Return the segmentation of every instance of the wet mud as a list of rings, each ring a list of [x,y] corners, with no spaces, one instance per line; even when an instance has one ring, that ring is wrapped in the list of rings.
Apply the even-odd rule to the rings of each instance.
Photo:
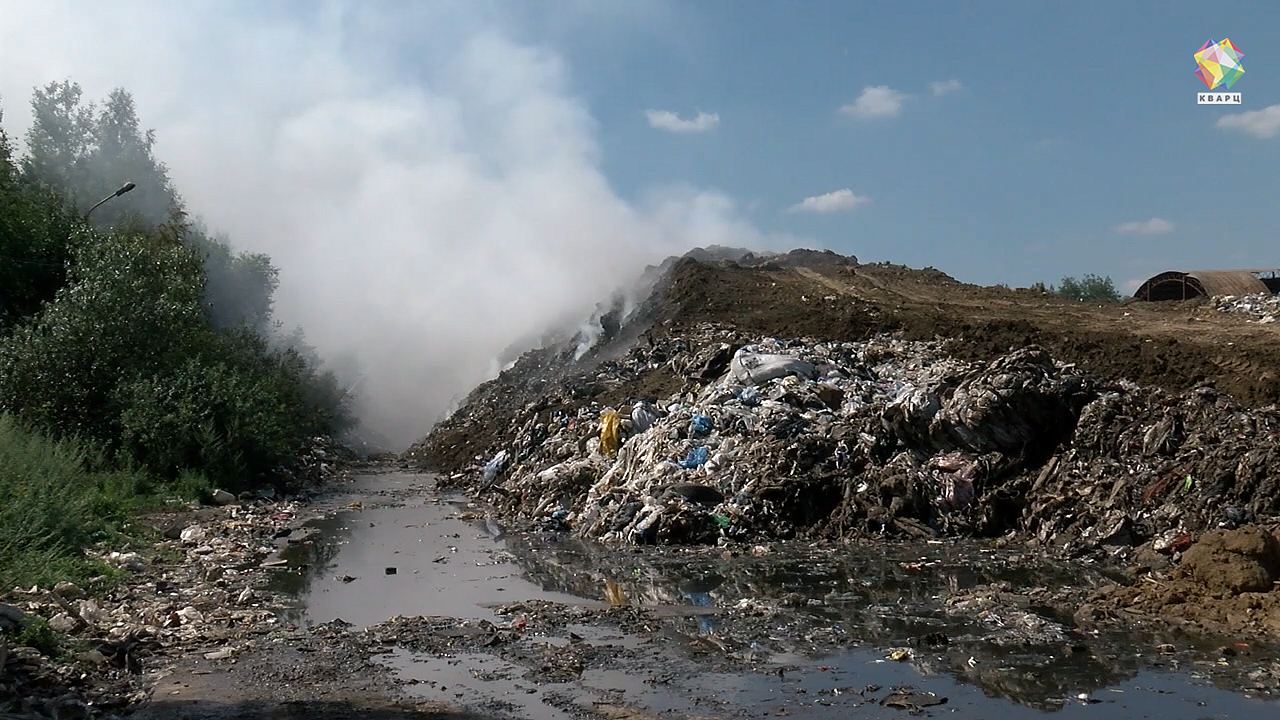
[[[719,547],[609,547],[538,527],[504,527],[482,506],[435,493],[428,476],[396,473],[367,478],[365,500],[312,524],[316,533],[284,550],[282,567],[267,587],[294,598],[284,617],[310,638],[290,651],[300,659],[291,677],[289,655],[243,671],[269,685],[306,681],[324,686],[306,666],[316,655],[333,656],[334,687],[351,687],[342,670],[368,681],[371,689],[433,712],[472,713],[489,718],[808,717],[897,717],[908,715],[963,717],[1217,718],[1276,712],[1279,650],[1248,636],[1080,620],[1076,611],[1091,595],[1124,579],[1117,570],[974,541],[822,544],[790,542]]]

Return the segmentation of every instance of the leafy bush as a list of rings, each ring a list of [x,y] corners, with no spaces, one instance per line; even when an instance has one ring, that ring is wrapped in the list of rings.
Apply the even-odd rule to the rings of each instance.
[[[310,437],[339,434],[351,424],[344,390],[299,337],[276,335],[271,307],[279,273],[266,255],[236,252],[229,243],[190,222],[163,166],[153,155],[154,133],[140,129],[132,98],[124,90],[113,91],[100,110],[83,102],[79,86],[63,81],[36,91],[26,156],[18,160],[0,128],[0,587],[81,579],[107,570],[86,560],[81,550],[121,529],[132,511],[157,496],[208,493],[211,481],[232,490],[255,487],[294,463]],[[128,180],[138,186],[87,218],[80,214]]]
[[[172,235],[172,228],[150,235],[114,235],[83,246],[77,253],[67,286],[36,316],[0,342],[0,398],[8,409],[60,436],[80,435],[102,443],[125,464],[141,466],[166,478],[175,478],[185,469],[196,469],[224,487],[242,488],[267,480],[278,467],[289,464],[311,436],[340,432],[348,423],[342,392],[335,381],[293,349],[272,350],[258,334],[244,328],[219,332],[211,329],[203,300],[204,277],[197,253]]]
[[[140,236],[110,236],[79,247],[66,284],[32,321],[22,324],[0,343],[0,404],[59,436],[83,436],[112,445],[117,433],[116,423],[122,409],[115,391],[120,380],[154,372],[187,353],[190,339],[204,327],[201,272],[197,257],[181,244]]]
[[[260,338],[247,332],[227,335],[207,334],[201,352],[152,376],[141,377],[121,388],[120,399],[124,411],[120,417],[122,453],[133,462],[168,477],[175,477],[185,468],[198,468],[223,487],[235,489],[269,480],[271,472],[297,454],[310,437],[337,431],[345,426],[340,393],[332,382],[333,393],[318,392],[326,381],[288,351],[271,353]]]
[[[8,324],[8,334],[0,337],[0,411],[13,413],[56,438],[77,437],[100,446],[119,467],[139,467],[171,482],[193,474],[237,490],[268,481],[277,470],[292,464],[311,436],[339,434],[351,425],[344,391],[297,338],[276,337],[271,303],[279,275],[267,255],[235,252],[227,242],[189,221],[163,167],[151,154],[154,134],[140,131],[130,96],[114,91],[100,113],[82,103],[78,85],[56,82],[35,93],[34,118],[20,172],[0,134],[0,231],[0,253],[52,269],[40,284],[13,277],[22,292],[0,291],[0,331]],[[73,205],[81,208],[116,185],[122,171],[144,182],[127,199],[144,194],[134,213],[121,212],[122,199],[102,207],[117,210],[94,214],[97,231],[74,219]]]
[[[15,645],[30,647],[39,651],[47,657],[56,657],[63,646],[61,640],[45,618],[37,615],[32,615],[25,618],[22,625],[15,634],[14,641]]]
[[[21,182],[12,163],[10,146],[6,136],[0,128],[0,333],[22,317],[37,312],[43,302],[50,300],[65,281],[66,265],[78,228],[82,227],[66,207],[61,197],[48,189]]]
[[[1057,288],[1050,286],[1047,290],[1067,299],[1083,301],[1120,302],[1121,296],[1110,277],[1103,277],[1093,274],[1087,274],[1082,278],[1064,277]],[[1043,283],[1038,283],[1031,289],[1045,290]]]

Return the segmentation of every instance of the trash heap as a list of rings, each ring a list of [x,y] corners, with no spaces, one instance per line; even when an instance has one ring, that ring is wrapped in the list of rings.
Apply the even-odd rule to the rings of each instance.
[[[589,537],[643,544],[688,544],[807,537],[1001,535],[1015,530],[1034,543],[1068,548],[1154,543],[1160,552],[1176,552],[1179,538],[1212,527],[1230,527],[1277,514],[1280,491],[1273,469],[1280,466],[1280,419],[1275,408],[1249,410],[1207,386],[1178,394],[1095,378],[1031,345],[989,362],[964,362],[948,357],[938,342],[910,342],[886,336],[845,343],[746,337],[734,330],[708,325],[650,346],[643,343],[598,372],[542,384],[540,396],[507,418],[473,468],[442,481],[477,493],[506,512]],[[684,386],[666,397],[623,396],[615,385],[621,375],[640,388],[646,376],[662,372],[677,375]],[[588,386],[604,383],[618,401],[593,401]]]
[[[284,466],[277,468],[276,473],[283,487],[293,489],[315,487],[332,478],[337,474],[342,463],[355,460],[355,453],[348,447],[334,438],[326,436],[317,436],[310,439],[306,446],[296,455],[292,466]]]
[[[1213,307],[1220,312],[1245,314],[1250,316],[1260,323],[1274,323],[1280,315],[1280,295],[1268,293],[1260,293],[1240,296],[1218,296],[1213,298]]]

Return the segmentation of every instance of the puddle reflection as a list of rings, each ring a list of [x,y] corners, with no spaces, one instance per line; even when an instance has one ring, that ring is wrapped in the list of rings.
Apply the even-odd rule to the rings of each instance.
[[[1101,571],[976,544],[890,545],[813,549],[797,544],[729,555],[726,551],[606,547],[555,533],[511,534],[464,502],[420,497],[384,508],[371,505],[314,524],[314,539],[291,545],[285,553],[293,570],[277,574],[272,588],[298,597],[297,621],[325,622],[338,618],[366,627],[400,614],[492,619],[492,604],[531,600],[709,608],[722,612],[668,618],[667,626],[687,648],[716,648],[772,674],[778,667],[807,679],[795,686],[767,685],[752,673],[727,676],[713,687],[682,681],[688,693],[730,693],[748,705],[806,688],[807,702],[832,700],[839,676],[858,684],[915,684],[960,698],[977,716],[1026,717],[1053,710],[1068,718],[1087,711],[1091,718],[1130,717],[1139,712],[1165,718],[1215,717],[1215,712],[1156,692],[1112,692],[1108,689],[1156,685],[1183,698],[1212,695],[1214,704],[1264,713],[1274,707],[1194,683],[1153,652],[1161,642],[1209,651],[1211,640],[1196,640],[1174,633],[1080,634],[1067,613],[1032,603],[1027,589],[1093,585],[1109,580]],[[990,587],[1007,588],[1003,602],[956,604],[956,599]],[[1106,703],[1077,707],[1080,694],[1104,694]],[[619,673],[612,670],[583,680],[616,685]],[[886,648],[903,648],[905,662],[885,661]],[[652,686],[634,686],[636,696],[655,696]]]

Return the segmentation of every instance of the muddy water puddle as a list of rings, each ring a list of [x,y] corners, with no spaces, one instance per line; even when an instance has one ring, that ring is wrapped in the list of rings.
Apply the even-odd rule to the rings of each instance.
[[[1113,578],[1101,568],[1043,559],[1031,553],[964,543],[812,547],[796,544],[735,548],[669,549],[604,547],[549,530],[510,532],[465,499],[434,496],[429,477],[389,472],[361,480],[361,500],[329,519],[313,523],[309,535],[280,541],[289,567],[278,572],[273,586],[298,598],[293,621],[314,624],[340,619],[360,627],[380,627],[384,663],[405,680],[407,693],[426,699],[460,703],[497,717],[529,718],[620,717],[636,709],[666,717],[897,717],[912,714],[954,717],[1208,718],[1280,715],[1280,705],[1269,701],[1280,673],[1274,648],[1246,639],[1192,637],[1174,632],[1107,632],[1074,624],[1070,612],[1086,588]],[[384,630],[393,616],[427,616],[432,622]]]
[[[537,599],[578,603],[579,597],[546,590],[521,577],[521,568],[507,560],[500,531],[490,523],[457,519],[467,510],[465,501],[404,492],[415,488],[430,489],[429,479],[405,475],[387,475],[369,479],[371,495],[337,516],[308,523],[309,539],[288,544],[280,556],[291,568],[276,574],[272,589],[296,596],[300,603],[293,619],[319,623],[340,619],[358,626],[370,626],[396,615],[441,615],[461,617],[492,617],[492,612],[483,605],[514,599]]]

